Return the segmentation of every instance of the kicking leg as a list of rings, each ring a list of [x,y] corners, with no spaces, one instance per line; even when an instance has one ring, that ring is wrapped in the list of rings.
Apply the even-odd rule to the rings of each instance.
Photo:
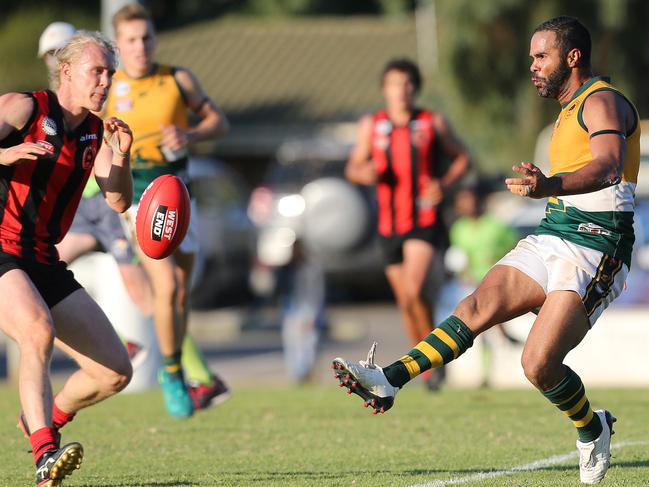
[[[462,301],[457,307],[453,315],[445,320],[430,334],[405,356],[383,369],[369,362],[349,362],[339,358],[335,359],[333,366],[342,385],[346,386],[353,392],[360,391],[393,400],[396,392],[408,382],[425,370],[443,365],[458,357],[472,345],[474,337],[494,325],[509,320],[541,305],[545,299],[545,292],[535,281],[514,267],[497,265],[487,275],[476,291]]]

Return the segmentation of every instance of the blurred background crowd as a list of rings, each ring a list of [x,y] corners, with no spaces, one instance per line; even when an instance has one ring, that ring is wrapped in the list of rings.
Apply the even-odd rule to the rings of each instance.
[[[547,169],[546,149],[557,106],[538,97],[529,80],[529,34],[540,21],[559,14],[576,15],[590,28],[594,42],[593,61],[595,74],[607,74],[633,100],[643,118],[649,113],[649,90],[645,89],[649,66],[649,3],[643,0],[491,0],[201,0],[153,0],[145,3],[153,14],[158,31],[157,60],[191,69],[228,117],[232,128],[227,138],[192,146],[190,177],[198,205],[201,248],[191,301],[196,311],[236,306],[243,329],[273,329],[282,334],[289,375],[299,381],[308,379],[320,338],[327,336],[328,308],[339,303],[384,302],[392,300],[377,241],[376,202],[373,188],[351,185],[343,176],[359,117],[382,107],[381,70],[388,59],[405,56],[417,62],[424,76],[419,104],[444,112],[471,154],[471,169],[441,203],[441,212],[451,236],[448,251],[432,266],[433,297],[440,302],[438,313],[445,313],[478,278],[473,252],[460,226],[482,219],[483,227],[503,229],[492,257],[494,261],[533,229],[543,215],[544,203],[515,197],[504,191],[503,179],[514,162],[532,161]],[[47,86],[46,72],[36,55],[40,33],[51,21],[65,21],[87,30],[109,30],[107,16],[126,2],[66,0],[4,0],[0,32],[0,92],[32,90]],[[644,134],[636,216],[636,254],[627,289],[615,306],[649,304],[649,144]],[[480,242],[480,232],[473,232],[473,239]]]

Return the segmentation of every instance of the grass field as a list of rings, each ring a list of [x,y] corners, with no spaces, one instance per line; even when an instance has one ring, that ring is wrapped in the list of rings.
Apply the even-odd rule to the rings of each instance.
[[[448,481],[453,478],[465,485],[492,486],[579,486],[574,432],[568,420],[550,406],[543,397],[533,391],[475,391],[447,390],[432,396],[415,384],[401,393],[394,408],[383,416],[373,417],[356,396],[347,397],[332,378],[332,385],[291,389],[237,389],[232,399],[218,408],[200,413],[188,421],[173,421],[165,415],[157,392],[121,396],[83,412],[64,430],[64,439],[80,441],[87,452],[82,468],[65,482],[66,486],[118,487],[155,486],[406,486],[420,484],[433,486],[456,485]],[[618,416],[614,441],[623,445],[614,451],[613,465],[603,486],[649,486],[649,426],[647,420],[648,390],[591,390],[589,395],[595,407],[607,406]],[[33,466],[27,443],[15,428],[18,403],[16,390],[2,385],[0,389],[0,432],[5,440],[0,456],[0,486],[33,486]],[[575,451],[575,455],[531,471],[505,473],[501,471]]]

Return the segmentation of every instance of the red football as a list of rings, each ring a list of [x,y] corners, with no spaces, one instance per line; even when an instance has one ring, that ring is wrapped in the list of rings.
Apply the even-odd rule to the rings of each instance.
[[[176,176],[168,174],[160,176],[153,180],[144,192],[139,202],[136,220],[136,236],[139,246],[146,255],[154,259],[162,259],[172,254],[182,242],[189,226],[191,207],[188,191],[184,183]]]

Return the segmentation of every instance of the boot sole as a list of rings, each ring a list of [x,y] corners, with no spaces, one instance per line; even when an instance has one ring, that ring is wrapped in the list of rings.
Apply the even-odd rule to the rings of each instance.
[[[50,470],[50,477],[52,481],[59,481],[72,474],[76,470],[80,468],[83,458],[83,448],[81,444],[75,442],[63,446],[59,451],[58,457]],[[61,484],[52,483],[53,486]]]
[[[346,387],[348,394],[355,394],[362,398],[364,407],[372,407],[374,414],[383,414],[393,406],[394,402],[394,398],[390,397],[380,397],[372,393],[362,386],[352,372],[348,370],[342,362],[336,359],[332,364],[334,371],[335,378],[339,380],[339,387]]]

